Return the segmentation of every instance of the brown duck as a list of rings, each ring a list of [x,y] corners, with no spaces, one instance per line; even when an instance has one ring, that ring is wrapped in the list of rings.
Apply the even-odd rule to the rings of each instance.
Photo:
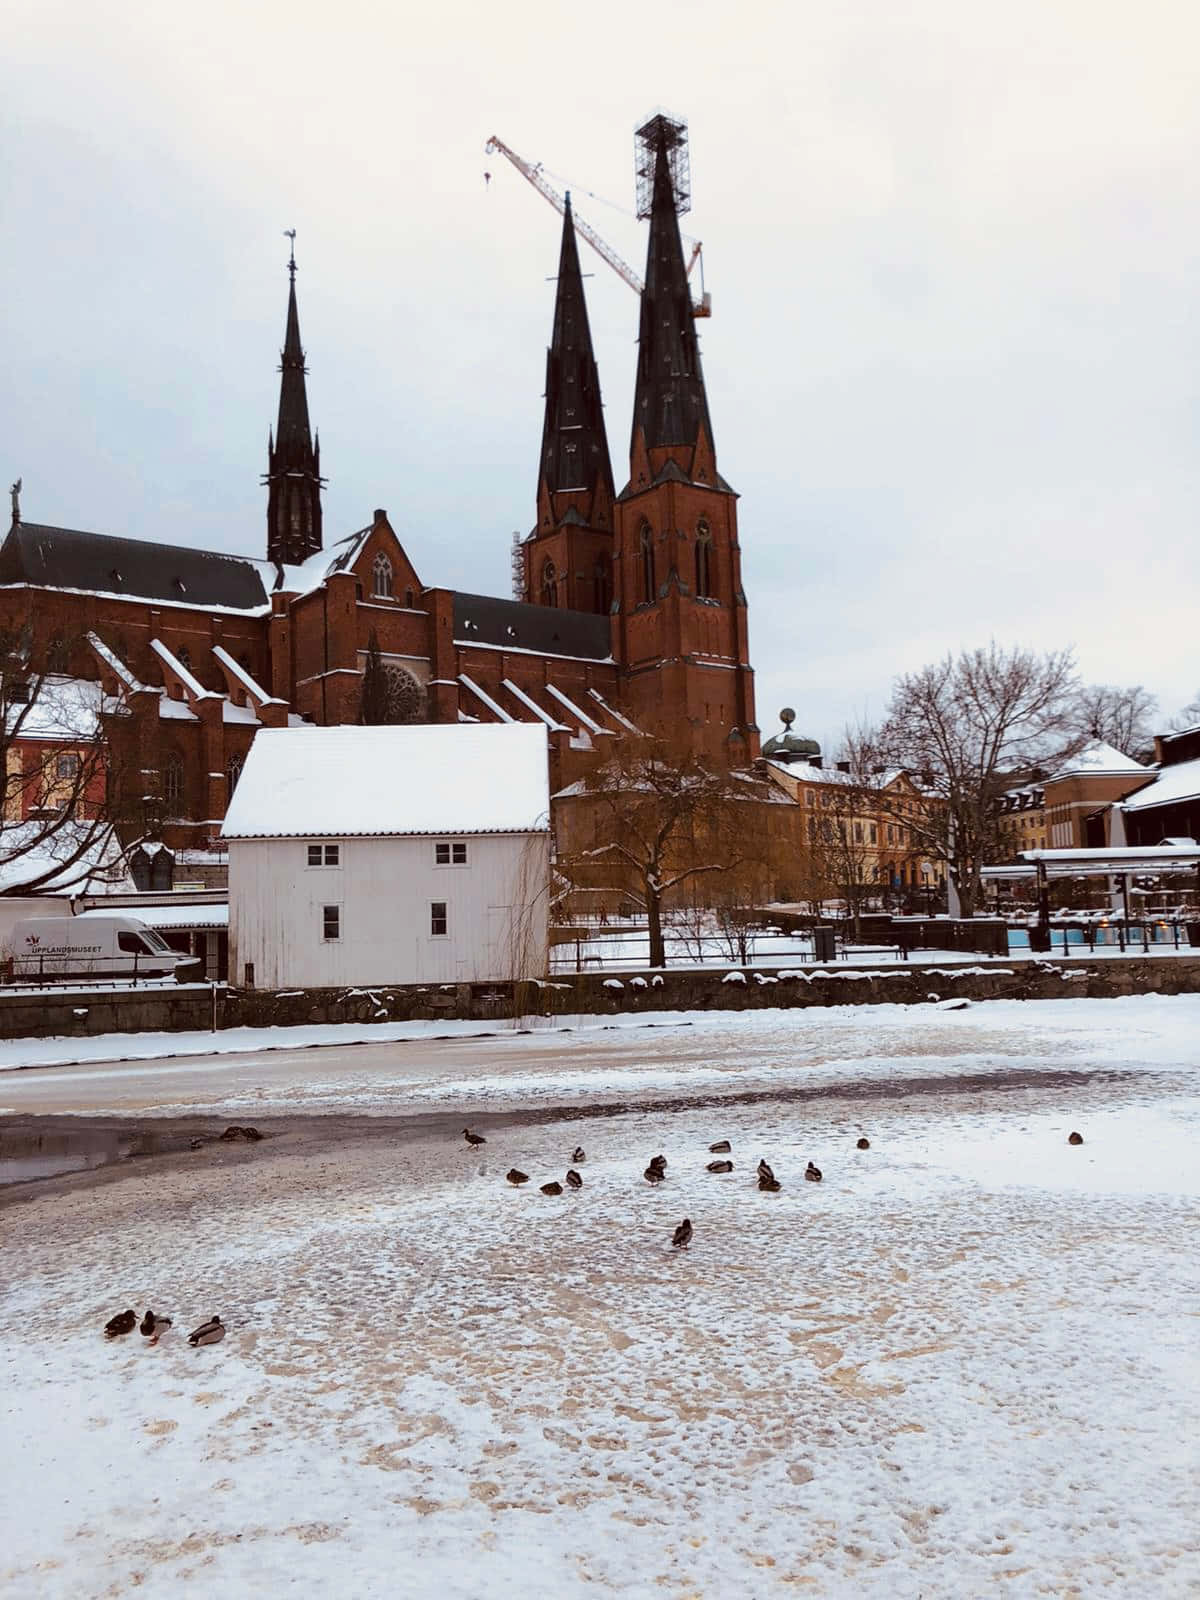
[[[687,1248],[693,1236],[693,1227],[691,1221],[685,1217],[674,1230],[672,1238],[672,1247],[677,1248]]]
[[[128,1335],[137,1325],[138,1320],[136,1312],[132,1309],[127,1310],[113,1317],[106,1323],[104,1331],[106,1338],[111,1339]]]
[[[474,1133],[464,1127],[463,1135],[467,1145],[473,1148],[480,1146],[487,1142],[484,1137]]]

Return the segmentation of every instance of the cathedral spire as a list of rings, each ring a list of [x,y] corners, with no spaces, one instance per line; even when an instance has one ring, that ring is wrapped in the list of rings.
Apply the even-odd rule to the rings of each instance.
[[[603,416],[598,372],[592,345],[569,193],[564,212],[552,337],[547,354],[544,424],[540,459],[539,504],[548,497],[552,521],[557,521],[571,504],[588,519],[595,509],[596,490],[602,487],[605,504],[612,504],[613,480]],[[564,503],[563,495],[582,492],[586,498]]]
[[[638,360],[633,417],[633,452],[637,453],[639,432],[646,451],[675,447],[680,464],[690,471],[692,454],[703,439],[711,452],[712,434],[676,205],[686,201],[686,194],[677,195],[672,169],[674,152],[683,153],[686,128],[660,113],[638,131],[646,163],[642,171],[648,188],[650,225],[645,283],[641,301]]]
[[[267,553],[270,560],[297,565],[322,547],[321,485],[318,457],[314,449],[307,404],[305,355],[301,345],[295,284],[294,230],[287,231],[292,244],[289,262],[289,292],[284,345],[281,355],[281,380],[278,416],[265,481],[269,488]]]

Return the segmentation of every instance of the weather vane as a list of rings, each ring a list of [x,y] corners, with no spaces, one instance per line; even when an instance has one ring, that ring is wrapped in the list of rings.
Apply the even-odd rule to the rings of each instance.
[[[296,266],[294,254],[294,243],[297,231],[293,228],[287,230],[283,230],[284,236],[288,237],[291,242],[289,265],[289,272],[293,282],[296,271]]]
[[[14,526],[20,522],[20,507],[19,500],[22,487],[22,477],[18,478],[11,486],[10,491],[12,506],[12,521]]]

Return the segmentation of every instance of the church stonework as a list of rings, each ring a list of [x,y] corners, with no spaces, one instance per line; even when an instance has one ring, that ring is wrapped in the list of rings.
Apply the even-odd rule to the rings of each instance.
[[[569,202],[562,234],[533,528],[522,544],[522,601],[441,589],[424,583],[383,509],[363,528],[326,547],[323,538],[319,441],[311,433],[292,258],[277,423],[268,447],[266,561],[25,523],[17,510],[0,552],[0,630],[32,630],[35,658],[59,672],[103,683],[122,825],[134,835],[151,801],[168,845],[204,850],[215,836],[251,740],[260,726],[358,722],[368,651],[374,635],[397,717],[432,721],[542,721],[548,728],[554,789],[571,781],[585,756],[639,730],[683,737],[717,764],[743,766],[759,755],[734,492],[718,471],[671,179],[671,142],[678,126],[661,117],[647,125],[650,229],[627,484],[616,492]]]

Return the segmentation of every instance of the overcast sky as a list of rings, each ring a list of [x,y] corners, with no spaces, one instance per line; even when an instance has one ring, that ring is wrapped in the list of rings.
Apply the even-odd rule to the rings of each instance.
[[[1200,689],[1200,320],[1200,12],[1191,0],[1017,0],[986,6],[961,0],[563,5],[208,2],[203,6],[7,0],[0,51],[0,473],[23,478],[25,519],[259,555],[265,552],[265,466],[286,300],[286,227],[296,227],[302,336],[308,353],[310,410],[321,434],[327,542],[386,508],[424,582],[507,595],[512,530],[531,527],[560,219],[502,158],[483,154],[493,132],[572,189],[578,208],[641,273],[646,228],[633,218],[633,127],[658,105],[690,120],[694,208],[682,225],[701,240],[715,315],[700,327],[719,466],[737,490],[760,724],[769,733],[784,702],[827,745],[847,720],[880,715],[896,673],[990,637],[1042,648],[1072,643],[1088,680],[1147,684],[1169,716]],[[589,302],[617,483],[625,480],[638,309],[631,290],[585,249]]]

